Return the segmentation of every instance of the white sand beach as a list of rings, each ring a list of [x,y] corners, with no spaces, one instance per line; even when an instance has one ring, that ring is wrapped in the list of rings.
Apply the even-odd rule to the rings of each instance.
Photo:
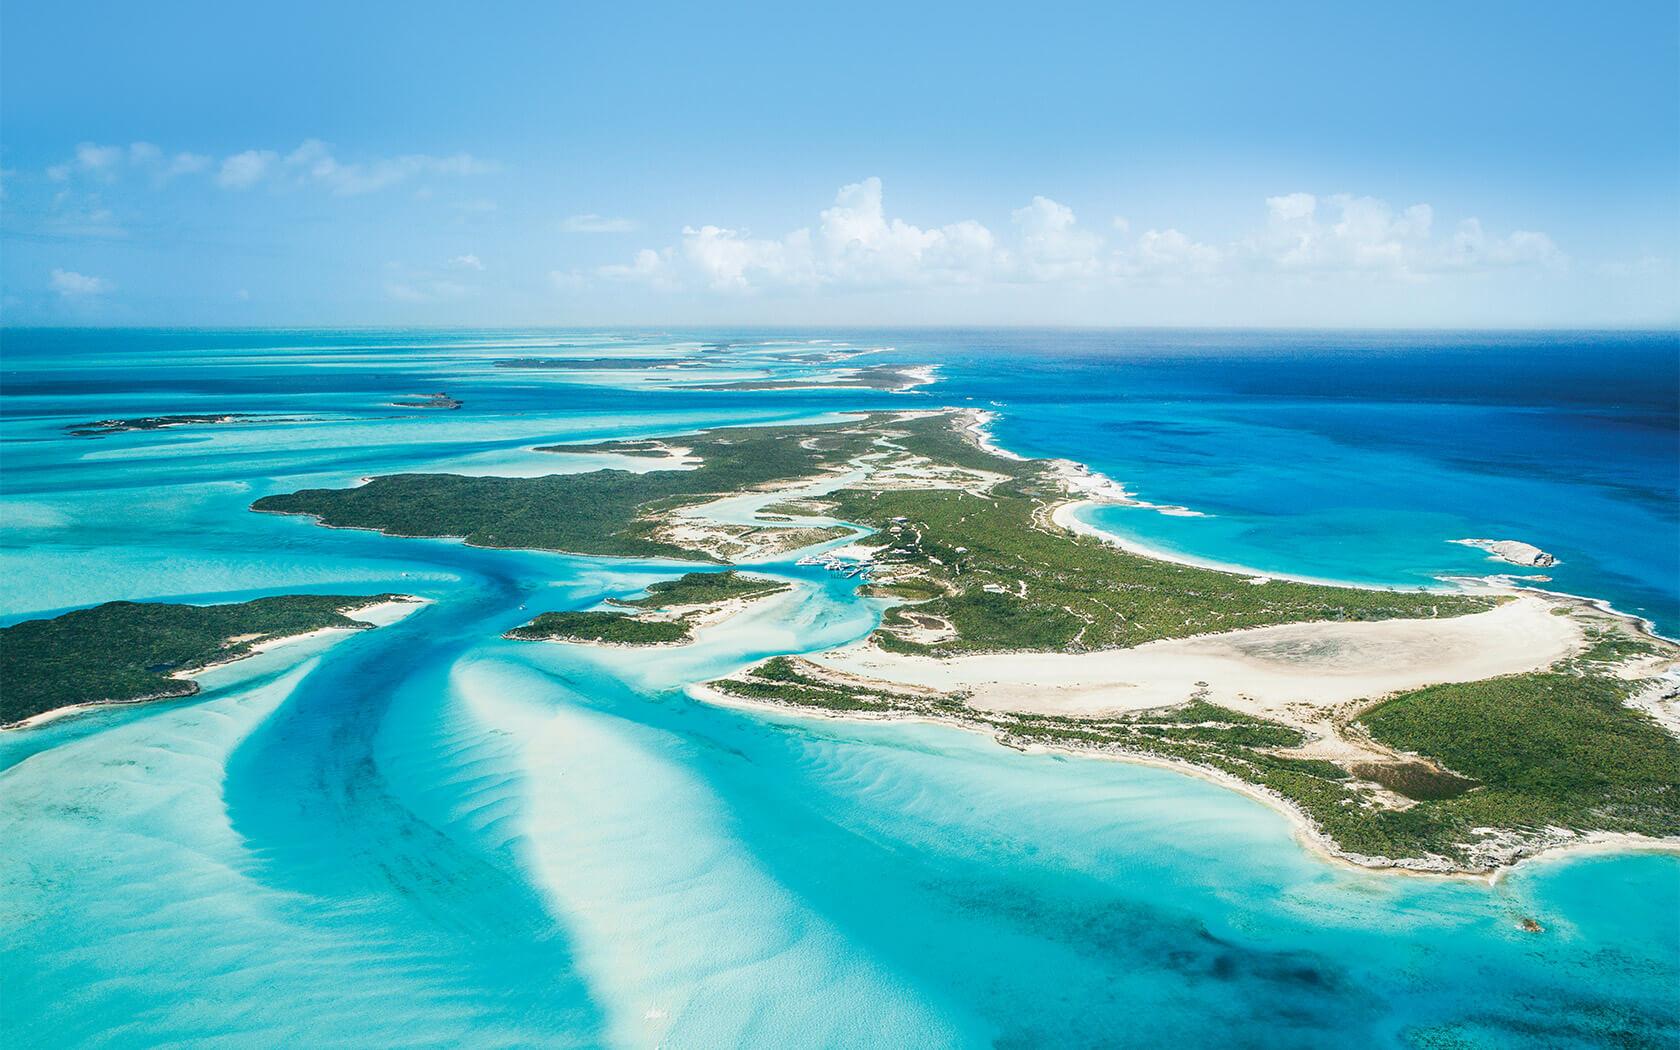
[[[1470,681],[1543,668],[1577,650],[1583,631],[1574,618],[1552,614],[1554,604],[1536,597],[1517,597],[1490,611],[1448,619],[1295,624],[1150,643],[1133,648],[1083,653],[1005,653],[939,659],[891,653],[864,644],[810,657],[814,662],[852,674],[946,691],[968,691],[971,705],[984,709],[1093,716],[1178,704],[1201,691],[1211,702],[1270,717],[1299,705],[1325,708],[1436,683]]]

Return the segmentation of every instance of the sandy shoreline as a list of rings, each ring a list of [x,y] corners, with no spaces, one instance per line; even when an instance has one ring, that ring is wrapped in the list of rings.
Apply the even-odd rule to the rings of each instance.
[[[1052,523],[1074,534],[1093,538],[1138,556],[1154,560],[1246,576],[1259,582],[1276,580],[1363,590],[1389,591],[1401,588],[1298,574],[1264,571],[1247,566],[1164,550],[1098,527],[1077,516],[1082,509],[1107,505],[1154,507],[1129,500],[1118,500],[1083,496],[1057,505],[1048,516]],[[1459,589],[1444,581],[1430,589],[1447,592]]]
[[[701,683],[687,686],[684,694],[698,702],[758,713],[774,712],[795,719],[852,722],[914,723],[944,726],[989,736],[1003,746],[1029,754],[1055,754],[1144,765],[1196,777],[1255,800],[1287,819],[1296,842],[1310,853],[1337,866],[1366,873],[1388,873],[1417,877],[1474,881],[1492,885],[1525,864],[1575,853],[1643,852],[1680,854],[1680,840],[1655,839],[1635,834],[1602,832],[1577,833],[1560,830],[1557,839],[1541,842],[1519,857],[1475,871],[1425,860],[1370,857],[1341,849],[1318,829],[1292,801],[1263,787],[1212,767],[1134,751],[1038,744],[1021,747],[998,740],[994,727],[979,722],[896,712],[834,712],[729,695]]]
[[[1327,707],[1438,683],[1470,681],[1540,669],[1568,656],[1581,645],[1581,627],[1568,617],[1551,615],[1552,603],[1524,595],[1485,612],[1449,618],[1287,624],[1150,642],[1133,647],[1080,653],[1038,652],[981,654],[939,658],[895,653],[861,644],[810,656],[816,664],[862,677],[952,692],[969,692],[971,705],[984,709],[1092,717],[1171,706],[1196,693],[1221,706],[1273,718],[1293,706]]]

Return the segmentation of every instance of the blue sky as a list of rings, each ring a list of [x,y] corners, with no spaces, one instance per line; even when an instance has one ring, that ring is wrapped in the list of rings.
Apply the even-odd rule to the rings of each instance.
[[[1557,4],[962,4],[742,5],[374,4],[76,3],[9,3],[0,26],[0,290],[6,324],[1090,324],[1438,326],[1672,325],[1680,318],[1680,9],[1671,1],[1581,7]]]

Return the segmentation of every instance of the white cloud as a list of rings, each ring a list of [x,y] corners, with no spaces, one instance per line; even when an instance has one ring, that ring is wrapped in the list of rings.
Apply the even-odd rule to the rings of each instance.
[[[599,267],[596,272],[601,276],[617,280],[638,280],[658,285],[675,283],[671,275],[671,252],[668,248],[663,254],[647,248],[637,252],[630,264],[611,264]],[[582,278],[575,272],[553,271],[550,276],[561,287],[572,287]]]
[[[77,146],[72,159],[48,168],[47,173],[50,179],[62,182],[77,174],[93,176],[108,182],[115,177],[116,170],[123,160],[124,150],[119,146],[104,146],[84,141]]]
[[[449,265],[455,268],[477,271],[483,271],[485,266],[476,254],[464,254],[455,257],[451,260]]]
[[[123,150],[117,146],[101,146],[91,143],[82,143],[75,149],[75,164],[81,171],[105,174],[111,173],[123,160]]]
[[[1494,269],[1524,265],[1554,265],[1563,262],[1563,255],[1546,234],[1518,230],[1504,237],[1486,235],[1478,219],[1466,219],[1445,239],[1434,233],[1434,210],[1429,204],[1414,204],[1398,212],[1381,199],[1341,194],[1320,200],[1307,192],[1267,198],[1268,220],[1265,230],[1249,238],[1233,253],[1260,267],[1300,273],[1355,273],[1417,281],[1445,273]]]
[[[285,158],[285,168],[303,182],[321,185],[338,195],[356,195],[380,190],[417,177],[432,176],[462,176],[483,174],[495,170],[495,166],[464,153],[444,157],[416,154],[346,163],[337,160],[328,144],[311,138],[302,143]]]
[[[592,213],[570,215],[559,224],[563,233],[604,234],[631,232],[639,228],[639,224],[633,220],[623,218],[607,217]]]
[[[1116,216],[1108,225],[1115,243],[1080,225],[1071,207],[1040,195],[1011,213],[1015,235],[1007,245],[981,222],[965,220],[937,227],[922,227],[885,214],[881,180],[871,178],[842,187],[814,225],[771,239],[719,223],[685,227],[677,245],[642,249],[630,262],[595,268],[596,277],[675,289],[753,292],[777,289],[979,287],[1037,284],[1228,282],[1242,275],[1277,274],[1307,280],[1331,276],[1397,281],[1438,280],[1450,275],[1524,266],[1558,266],[1566,260],[1544,233],[1520,230],[1501,237],[1487,233],[1476,219],[1467,219],[1446,236],[1436,233],[1434,208],[1419,203],[1397,211],[1379,199],[1342,194],[1323,198],[1302,191],[1265,199],[1265,224],[1252,232],[1219,241],[1200,240],[1172,225],[1132,235],[1129,221]],[[568,288],[581,279],[574,270],[564,275]]]
[[[1027,207],[1014,211],[1011,216],[1021,232],[1021,258],[1028,275],[1035,280],[1048,281],[1099,277],[1105,265],[1099,257],[1103,240],[1094,233],[1079,228],[1073,211],[1066,206],[1043,196],[1035,196]]]
[[[136,141],[126,147],[85,143],[78,145],[72,158],[47,168],[47,175],[52,181],[64,182],[77,177],[114,183],[125,169],[149,174],[155,182],[161,183],[179,175],[194,174],[206,170],[213,161],[209,156],[183,152],[170,156],[160,147],[150,142]]]
[[[110,281],[102,277],[86,275],[73,271],[55,268],[51,273],[49,287],[62,298],[75,299],[101,295],[111,291],[113,287]]]
[[[1208,275],[1217,271],[1226,258],[1225,253],[1213,246],[1196,241],[1175,228],[1163,230],[1148,230],[1137,238],[1130,252],[1122,254],[1118,271],[1127,276],[1173,276]]]
[[[224,157],[217,169],[216,183],[224,188],[245,189],[271,178],[286,178],[295,183],[319,185],[340,196],[367,193],[420,177],[477,175],[495,170],[496,166],[465,153],[443,156],[412,154],[347,163],[339,161],[325,142],[310,138],[284,156],[274,149],[251,149]],[[188,152],[169,153],[154,143],[137,141],[126,147],[82,142],[70,159],[46,168],[49,179],[62,183],[76,177],[113,182],[125,168],[150,175],[158,186],[176,177],[204,173],[217,165],[210,155]]]
[[[209,169],[214,159],[208,155],[182,152],[176,154],[162,171],[168,176],[175,176],[199,173]]]
[[[820,213],[817,228],[800,228],[780,238],[760,238],[745,230],[710,224],[683,228],[681,244],[660,250],[642,249],[630,263],[597,268],[600,277],[641,280],[669,287],[697,286],[741,292],[775,288],[923,286],[977,284],[1004,270],[1009,258],[986,227],[970,220],[927,229],[884,214],[881,180],[872,178],[840,188],[832,205]]]
[[[248,150],[223,159],[216,181],[225,188],[240,189],[249,188],[264,178],[278,161],[278,154],[271,150]]]

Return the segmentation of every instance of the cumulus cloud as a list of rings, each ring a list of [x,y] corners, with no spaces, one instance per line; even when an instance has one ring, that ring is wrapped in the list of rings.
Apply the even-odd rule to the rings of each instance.
[[[1310,193],[1297,193],[1267,198],[1267,227],[1238,247],[1234,254],[1285,272],[1370,274],[1416,280],[1448,272],[1489,269],[1523,265],[1554,265],[1564,257],[1547,235],[1530,231],[1516,231],[1504,237],[1488,235],[1476,218],[1465,219],[1449,237],[1436,236],[1433,209],[1429,204],[1415,204],[1398,211],[1380,199],[1341,194],[1320,200]]]
[[[339,161],[328,144],[315,138],[304,142],[286,156],[284,166],[285,172],[304,183],[319,185],[338,195],[355,195],[377,191],[417,177],[430,176],[460,176],[484,174],[494,170],[494,165],[465,153],[441,157],[422,154],[413,154],[348,163]]]
[[[232,189],[246,189],[263,180],[273,168],[279,159],[278,154],[271,150],[247,150],[227,157],[223,160],[216,178],[218,185]]]
[[[566,233],[589,234],[605,234],[631,232],[639,228],[639,224],[632,219],[608,217],[593,213],[583,213],[569,216],[561,221],[561,230]]]
[[[79,299],[102,295],[112,290],[113,286],[110,281],[102,277],[86,275],[73,271],[56,268],[51,271],[49,285],[50,289],[61,297],[67,299]]]
[[[327,143],[311,138],[285,154],[275,149],[252,148],[223,157],[219,163],[210,155],[183,151],[170,153],[154,143],[139,141],[124,146],[81,143],[70,159],[45,169],[52,182],[89,181],[114,182],[126,171],[144,174],[157,186],[178,177],[214,171],[214,183],[226,189],[243,190],[271,180],[299,186],[316,185],[338,195],[355,195],[379,190],[425,176],[451,177],[482,174],[495,170],[495,165],[464,153],[442,156],[411,154],[343,162]]]
[[[170,156],[160,146],[147,142],[134,142],[127,148],[127,161],[131,167],[148,173],[157,181],[165,181],[180,176],[200,173],[209,169],[214,159],[207,155],[180,151]]]
[[[885,214],[881,180],[871,178],[842,187],[815,224],[778,237],[759,237],[746,230],[716,223],[685,227],[678,244],[640,250],[630,261],[596,268],[595,277],[675,289],[753,292],[772,289],[978,287],[1001,285],[1179,282],[1268,274],[1305,279],[1327,276],[1420,281],[1511,267],[1560,265],[1565,256],[1547,235],[1529,230],[1494,236],[1471,217],[1444,235],[1436,231],[1434,209],[1425,203],[1397,209],[1375,198],[1341,194],[1323,198],[1302,191],[1265,199],[1264,224],[1248,233],[1219,240],[1201,240],[1172,225],[1133,233],[1127,219],[1111,219],[1106,234],[1081,226],[1071,207],[1041,195],[1011,213],[1013,232],[1007,242],[973,219],[928,228]],[[574,286],[581,276],[569,271],[564,284]]]
[[[76,147],[73,158],[48,168],[47,173],[51,180],[62,182],[77,174],[91,175],[107,180],[114,178],[116,169],[123,159],[124,152],[120,146],[103,146],[85,141]]]
[[[717,290],[750,291],[764,288],[833,286],[874,287],[976,284],[1008,265],[1008,258],[985,225],[969,220],[928,229],[885,215],[881,180],[872,178],[840,188],[832,205],[821,212],[816,228],[801,228],[777,238],[754,237],[749,231],[712,224],[684,227],[680,244],[660,250],[642,249],[631,262],[598,268],[598,275],[615,279],[634,279],[675,287],[697,285]]]
[[[1150,229],[1138,236],[1128,250],[1117,256],[1116,269],[1121,276],[1156,276],[1177,277],[1210,275],[1218,271],[1227,259],[1227,253],[1217,247],[1197,241],[1175,228],[1162,230]]]
[[[476,254],[464,254],[454,257],[450,262],[450,266],[460,269],[467,269],[475,271],[483,271],[485,266]]]
[[[1027,207],[1013,211],[1012,217],[1021,234],[1020,258],[1029,276],[1036,280],[1050,281],[1099,277],[1105,262],[1099,257],[1104,242],[1097,234],[1079,228],[1073,210],[1044,196],[1035,196]]]
[[[149,175],[155,182],[163,182],[180,175],[193,174],[206,170],[213,161],[209,156],[184,152],[171,155],[152,142],[137,141],[126,147],[85,142],[77,146],[72,158],[47,168],[46,173],[51,181],[66,182],[76,178],[105,182],[115,182],[126,169]]]

